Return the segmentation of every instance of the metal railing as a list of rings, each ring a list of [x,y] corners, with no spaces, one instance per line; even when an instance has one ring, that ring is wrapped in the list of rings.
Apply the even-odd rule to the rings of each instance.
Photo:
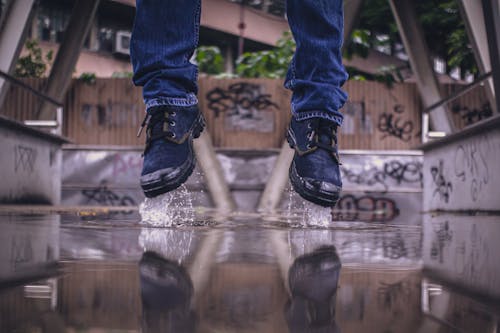
[[[492,77],[492,72],[490,72],[480,76],[473,82],[465,86],[448,97],[428,107],[423,111],[422,116],[422,143],[427,143],[430,139],[439,138],[446,136],[446,133],[442,132],[430,131],[430,113],[446,104],[455,100],[475,88],[479,85],[483,85],[485,81]]]
[[[48,96],[28,85],[16,78],[0,70],[0,77],[21,88],[28,91],[44,101],[53,105],[56,107],[56,115],[55,120],[23,120],[24,124],[28,126],[43,129],[49,129],[51,134],[62,135],[62,131],[63,117],[64,107],[62,103]]]

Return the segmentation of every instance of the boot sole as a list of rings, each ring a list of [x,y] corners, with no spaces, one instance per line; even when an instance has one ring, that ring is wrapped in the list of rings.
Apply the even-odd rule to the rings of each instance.
[[[310,183],[305,179],[299,176],[295,166],[295,162],[292,162],[290,169],[289,176],[293,189],[304,199],[318,205],[325,207],[334,207],[339,200],[341,192],[341,187],[336,186],[336,191],[332,192],[322,191],[317,189],[314,185]]]
[[[201,113],[199,117],[196,121],[196,125],[189,139],[190,152],[186,161],[179,167],[173,170],[167,169],[161,169],[149,174],[142,176],[140,180],[141,187],[146,197],[152,198],[176,189],[186,182],[191,175],[196,165],[196,159],[193,151],[192,140],[198,138],[204,129],[205,123]],[[171,171],[167,173],[167,170]]]

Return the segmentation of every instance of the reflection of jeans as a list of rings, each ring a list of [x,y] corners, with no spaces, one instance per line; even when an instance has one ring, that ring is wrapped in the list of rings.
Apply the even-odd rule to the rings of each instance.
[[[134,84],[144,87],[143,94],[147,108],[157,105],[172,105],[189,106],[197,103],[197,67],[189,62],[198,42],[200,13],[201,7],[200,0],[137,0],[137,9],[131,45],[131,56],[134,69]],[[288,72],[285,86],[293,91],[292,104],[292,112],[298,120],[314,117],[327,118],[340,124],[343,118],[339,111],[348,96],[340,88],[348,77],[341,62],[341,48],[343,32],[343,0],[287,0],[287,12],[289,23],[297,44],[297,50]]]

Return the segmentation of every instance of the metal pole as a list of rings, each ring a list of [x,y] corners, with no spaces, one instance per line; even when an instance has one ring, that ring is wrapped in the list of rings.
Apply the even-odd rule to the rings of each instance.
[[[498,0],[482,0],[483,5],[484,19],[486,30],[493,78],[495,91],[496,109],[500,111],[500,22],[500,4]]]
[[[224,212],[228,212],[234,210],[236,206],[226,181],[224,177],[223,172],[214,150],[210,136],[207,129],[205,129],[199,138],[194,141],[194,147],[198,162],[203,172],[205,180],[213,201],[217,209]]]
[[[430,55],[424,36],[422,28],[419,23],[416,15],[415,0],[389,0],[390,5],[398,26],[404,45],[406,51],[409,57],[412,70],[416,78],[418,88],[424,104],[427,107],[442,100],[439,84],[432,65]],[[454,123],[452,118],[446,107],[442,107],[431,114],[431,118],[433,129],[439,131],[447,133],[452,133],[455,129]]]
[[[486,73],[491,71],[491,64],[488,46],[488,41],[487,39],[483,8],[481,1],[460,0],[458,2],[461,13],[475,57],[476,62],[481,73]],[[487,83],[486,91],[492,110],[496,109],[495,94],[493,79],[489,79]],[[500,112],[500,110],[496,110],[496,111]]]
[[[358,21],[359,15],[363,4],[363,0],[348,0],[344,2],[344,45],[350,42],[350,37]]]
[[[64,34],[64,38],[59,48],[45,89],[45,93],[56,100],[62,100],[70,86],[73,72],[77,62],[86,37],[89,31],[95,16],[100,0],[78,0],[74,6],[67,28]],[[54,119],[54,114],[50,107],[47,103],[43,103],[38,113],[38,119]]]
[[[5,9],[6,13],[1,13],[4,18],[1,26],[0,27],[0,70],[9,74],[14,68],[17,60],[24,43],[25,37],[31,22],[34,15],[33,5],[35,1],[33,0],[17,0],[8,3]],[[0,107],[1,107],[5,98],[9,84],[6,80],[0,78]]]

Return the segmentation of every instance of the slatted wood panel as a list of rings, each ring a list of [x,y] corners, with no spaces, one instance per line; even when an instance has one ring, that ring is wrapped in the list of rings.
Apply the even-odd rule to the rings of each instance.
[[[251,149],[279,148],[283,141],[290,114],[289,102],[291,93],[283,88],[281,80],[261,79],[217,79],[202,76],[199,82],[200,88],[199,93],[200,107],[205,116],[215,147]],[[350,95],[349,102],[343,109],[345,120],[340,132],[339,142],[342,149],[378,149],[383,150],[412,148],[420,145],[421,118],[419,114],[423,107],[415,84],[397,84],[391,90],[381,83],[350,81],[344,86]],[[137,139],[135,134],[144,114],[141,90],[133,86],[129,79],[98,79],[95,84],[90,85],[78,80],[74,81],[65,99],[64,134],[77,144],[120,145],[143,145],[144,137]],[[19,120],[34,119],[40,102],[36,97],[17,87],[11,87],[4,105],[0,110],[0,114]],[[484,112],[487,100],[483,87],[478,87],[451,104],[450,107],[459,106],[461,110]],[[45,81],[38,79],[28,79],[24,81],[37,89],[42,88]],[[453,115],[460,129],[465,125],[464,111]],[[447,85],[442,88],[446,96],[461,87],[454,85]],[[235,86],[242,83],[246,85],[239,93]]]
[[[340,131],[339,142],[341,149],[378,149],[382,150],[399,149],[407,149],[415,147],[420,143],[421,121],[419,114],[422,107],[416,85],[412,84],[404,84],[396,85],[391,89],[381,83],[371,82],[348,81],[344,88],[349,94],[349,101],[342,111],[344,115],[344,123]]]
[[[487,97],[485,87],[479,85],[474,89],[455,100],[447,104],[447,106],[453,114],[453,119],[458,129],[459,128],[463,128],[482,119],[492,112],[490,104]],[[442,86],[442,92],[444,96],[449,96],[463,87],[449,84]]]
[[[285,137],[285,133],[290,117],[290,109],[289,104],[290,92],[283,88],[282,83],[276,80],[263,79],[229,80],[207,78],[200,81],[200,91],[199,96],[200,106],[203,112],[215,146],[219,147],[242,148],[277,148],[281,146]],[[232,119],[240,119],[240,121],[250,121],[254,123],[255,130],[238,130],[230,125]],[[210,101],[218,97],[220,101],[216,103]],[[247,86],[239,89],[242,83]],[[216,109],[224,110],[217,114]],[[274,105],[264,106],[272,102]],[[250,113],[245,115],[245,111]]]

